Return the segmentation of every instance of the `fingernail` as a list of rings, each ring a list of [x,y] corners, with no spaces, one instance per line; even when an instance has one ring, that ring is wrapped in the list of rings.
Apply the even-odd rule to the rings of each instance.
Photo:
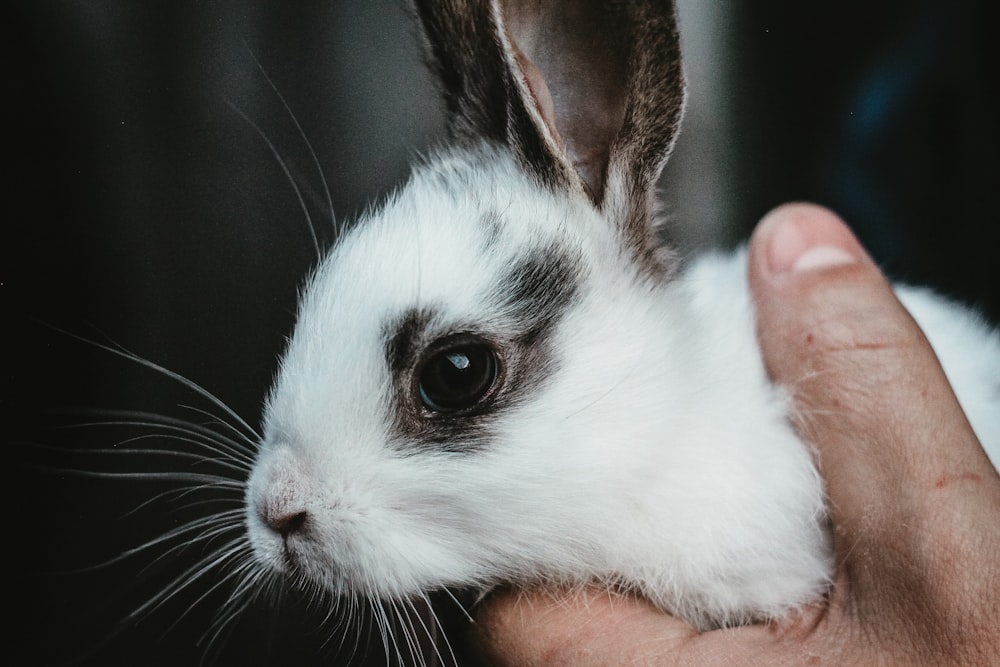
[[[834,214],[826,209],[812,205],[796,204],[781,207],[767,215],[761,224],[760,232],[765,236],[768,267],[772,273],[791,273],[822,270],[857,263],[861,259],[863,251],[845,224]]]
[[[806,251],[795,260],[791,268],[792,273],[807,270],[817,270],[831,268],[836,266],[853,264],[857,259],[842,249],[828,245],[819,245]]]

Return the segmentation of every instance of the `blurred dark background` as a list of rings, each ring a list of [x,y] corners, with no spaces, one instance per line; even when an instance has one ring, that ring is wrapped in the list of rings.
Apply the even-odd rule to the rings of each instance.
[[[347,660],[333,623],[297,600],[265,598],[231,624],[227,642],[198,643],[227,598],[226,587],[198,600],[218,577],[172,599],[138,623],[117,624],[200,558],[200,553],[140,555],[101,569],[66,573],[105,561],[180,524],[162,501],[129,513],[167,486],[73,476],[60,470],[157,471],[170,460],[84,455],[128,437],[98,429],[64,429],[61,408],[120,408],[172,414],[194,399],[168,380],[51,328],[121,345],[208,388],[254,425],[292,321],[297,288],[316,258],[307,215],[325,248],[334,237],[326,186],[338,221],[349,220],[405,177],[410,159],[442,139],[443,121],[432,83],[421,68],[417,38],[402,0],[269,2],[261,0],[37,0],[6,7],[6,214],[0,289],[8,334],[1,401],[12,457],[6,511],[14,520],[5,537],[14,643],[12,665],[194,665],[207,653],[214,665],[318,665]],[[794,2],[787,0],[709,4],[688,0],[681,9],[693,100],[680,145],[665,179],[664,198],[678,244],[687,249],[738,244],[767,209],[794,198],[819,201],[842,213],[885,267],[899,279],[933,285],[1000,322],[1000,271],[997,267],[998,103],[997,50],[983,1]],[[372,641],[371,664],[384,664],[379,641]],[[322,178],[295,123],[299,123],[322,168]]]

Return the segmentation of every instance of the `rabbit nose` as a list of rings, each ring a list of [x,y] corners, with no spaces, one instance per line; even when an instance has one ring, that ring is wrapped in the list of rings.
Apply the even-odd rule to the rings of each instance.
[[[260,524],[286,541],[292,536],[304,533],[310,521],[310,499],[315,493],[304,467],[289,447],[277,444],[256,465],[249,484],[248,500]]]
[[[303,531],[308,519],[308,512],[301,510],[279,510],[275,508],[268,508],[265,517],[265,522],[270,528],[286,539],[291,535]]]

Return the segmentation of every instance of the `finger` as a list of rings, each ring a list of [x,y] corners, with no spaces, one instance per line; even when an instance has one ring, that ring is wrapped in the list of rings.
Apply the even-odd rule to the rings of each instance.
[[[475,647],[487,664],[505,667],[525,667],[537,665],[572,665],[577,666],[621,664],[666,664],[665,659],[698,633],[690,626],[664,614],[644,600],[596,589],[573,592],[559,591],[532,592],[510,591],[495,594],[479,608],[473,637]]]
[[[791,392],[800,429],[815,446],[827,488],[841,556],[898,558],[914,577],[932,578],[931,567],[955,568],[949,561],[957,542],[964,548],[983,531],[994,533],[1000,501],[996,475],[963,414],[928,342],[892,292],[891,287],[846,227],[833,213],[813,205],[784,205],[767,216],[755,233],[750,246],[750,282],[757,312],[760,343],[769,374]],[[889,563],[864,562],[873,583],[884,576]]]
[[[643,599],[595,588],[572,591],[507,591],[493,594],[479,607],[473,633],[473,646],[484,663],[498,667],[645,665],[664,667],[688,665],[728,667],[733,665],[778,667],[803,664],[803,657],[808,650],[804,641],[813,631],[825,610],[822,605],[810,606],[784,620],[768,624],[699,632],[686,623],[662,612]]]

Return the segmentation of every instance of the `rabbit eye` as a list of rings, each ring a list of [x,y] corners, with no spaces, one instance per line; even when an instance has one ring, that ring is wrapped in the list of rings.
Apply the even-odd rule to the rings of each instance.
[[[424,363],[418,372],[418,390],[420,400],[428,410],[440,413],[452,413],[475,406],[487,395],[496,383],[498,377],[499,363],[495,352],[491,346],[481,340],[465,338],[448,343],[434,352]]]

